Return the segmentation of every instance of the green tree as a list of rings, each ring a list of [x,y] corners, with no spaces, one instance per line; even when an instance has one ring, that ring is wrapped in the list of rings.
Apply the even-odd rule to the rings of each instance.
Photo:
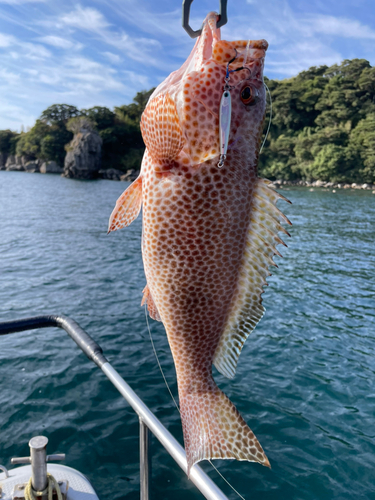
[[[4,154],[5,155],[12,155],[16,154],[16,148],[17,142],[20,136],[21,135],[8,129],[6,130],[0,130],[0,153]]]
[[[360,165],[358,169],[361,180],[365,182],[375,184],[375,113],[371,113],[358,123],[357,127],[351,132],[349,146],[355,156],[361,160]]]
[[[308,180],[316,179],[338,181],[374,182],[374,132],[375,100],[375,69],[364,59],[344,60],[340,65],[313,67],[290,79],[279,81],[268,80],[267,84],[271,91],[273,104],[273,118],[265,148],[259,159],[259,170],[261,175],[274,179],[280,177],[284,179],[302,178]]]
[[[87,117],[91,122],[95,123],[97,130],[103,130],[109,128],[113,126],[115,122],[116,114],[109,109],[105,107],[96,106],[89,109],[82,109],[81,114]]]
[[[77,134],[83,130],[91,131],[96,129],[96,125],[95,121],[92,120],[86,116],[79,116],[69,119],[66,125],[67,130],[73,133],[73,134]]]
[[[33,128],[29,131],[25,133],[21,133],[20,137],[17,143],[16,150],[17,155],[22,156],[26,156],[32,159],[41,158],[41,143],[43,139],[47,136],[50,131],[50,127],[44,122],[40,120],[37,120]]]
[[[140,131],[140,120],[145,106],[154,89],[146,91],[138,92],[135,97],[132,104],[115,107],[113,112],[107,108],[98,106],[88,109],[82,110],[82,113],[96,123],[96,127],[103,141],[102,152],[102,162],[103,168],[114,168],[126,171],[131,168],[135,169],[139,169],[145,148]]]
[[[40,120],[50,125],[58,124],[62,123],[66,124],[67,121],[71,118],[79,115],[80,111],[74,106],[65,104],[56,104],[49,107],[43,111],[40,117]]]
[[[66,125],[68,119],[79,114],[78,109],[73,106],[61,104],[51,106],[42,112],[40,119],[37,120],[33,128],[26,133],[21,134],[20,138],[17,143],[17,154],[26,156],[31,159],[54,160],[58,165],[63,166],[65,155],[65,146],[73,137],[73,133],[67,130]]]

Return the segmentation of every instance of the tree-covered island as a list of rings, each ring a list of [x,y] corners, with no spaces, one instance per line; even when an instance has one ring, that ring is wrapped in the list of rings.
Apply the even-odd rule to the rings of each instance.
[[[259,173],[263,177],[288,181],[306,180],[310,182],[316,180],[349,183],[353,182],[375,184],[375,69],[364,59],[344,60],[340,65],[313,67],[290,79],[278,80],[264,78],[272,97],[272,120],[268,136],[259,161]],[[144,147],[140,131],[140,118],[152,90],[137,93],[132,104],[115,107],[113,111],[105,107],[96,107],[81,110],[66,104],[54,105],[47,108],[29,131],[18,133],[7,130],[0,130],[0,168],[5,168],[6,158],[12,155],[32,160],[53,161],[61,167],[77,124],[76,117],[85,117],[87,123],[98,133],[102,140],[102,169],[118,169],[124,172],[130,169],[139,169]],[[271,108],[268,102],[267,108],[266,129]]]

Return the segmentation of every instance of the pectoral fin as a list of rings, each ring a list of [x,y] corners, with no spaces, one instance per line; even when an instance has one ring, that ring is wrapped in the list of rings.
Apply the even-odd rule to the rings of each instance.
[[[136,219],[139,214],[142,203],[142,178],[138,177],[124,192],[117,201],[109,220],[109,224],[108,233],[120,229],[129,225]]]
[[[267,285],[266,279],[270,274],[268,269],[270,265],[276,266],[271,257],[281,254],[275,249],[276,245],[283,242],[276,233],[283,231],[288,234],[281,226],[280,222],[291,224],[289,220],[276,208],[276,202],[280,199],[287,200],[281,195],[267,186],[267,181],[259,179],[253,197],[252,209],[245,250],[240,271],[237,293],[233,301],[226,327],[221,337],[214,356],[214,364],[220,373],[229,378],[234,377],[238,359],[244,343],[263,315],[264,311],[261,295],[263,291],[263,286]]]
[[[173,162],[177,157],[182,149],[184,144],[184,139],[180,124],[177,110],[174,102],[168,93],[165,94],[161,94],[150,101],[147,106],[142,115],[141,122],[141,130],[143,139],[150,155],[156,164],[155,166],[156,170],[172,168]]]

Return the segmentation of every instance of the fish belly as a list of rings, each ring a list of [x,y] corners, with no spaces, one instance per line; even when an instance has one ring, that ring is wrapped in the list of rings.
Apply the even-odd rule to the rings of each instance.
[[[207,162],[197,169],[181,166],[164,175],[156,174],[150,160],[146,155],[142,176],[143,188],[143,238],[142,247],[145,272],[150,293],[166,330],[177,373],[181,413],[189,468],[198,461],[205,458],[233,458],[255,461],[270,465],[254,435],[227,397],[219,390],[212,377],[212,365],[216,349],[227,322],[230,309],[237,290],[251,213],[252,197],[256,180],[255,169],[244,168],[239,162],[228,162],[223,169],[217,169],[217,162]]]

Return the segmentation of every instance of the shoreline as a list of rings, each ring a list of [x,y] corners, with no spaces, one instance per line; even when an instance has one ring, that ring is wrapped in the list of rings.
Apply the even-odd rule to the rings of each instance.
[[[297,180],[291,181],[280,179],[270,181],[270,187],[277,189],[281,189],[289,187],[308,187],[312,192],[316,188],[328,189],[335,193],[337,189],[365,190],[372,191],[372,194],[375,194],[375,184],[361,183],[346,183],[342,182],[338,183],[329,181],[320,181],[322,180],[311,181]],[[93,180],[100,179],[118,181],[134,181],[138,176],[140,172],[139,170],[130,169],[125,172],[111,168],[107,169],[100,169]],[[17,168],[5,168],[0,166],[0,171],[19,171],[31,173],[50,173],[54,175],[61,175],[61,171],[53,171],[27,170],[18,165]]]
[[[270,181],[270,186],[276,189],[283,189],[285,185],[285,187],[306,187],[310,188],[310,191],[314,191],[316,187],[333,191],[331,192],[336,192],[336,189],[343,190],[341,189],[361,190],[365,190],[372,191],[372,194],[375,194],[375,184],[371,184],[365,183],[361,184],[357,183],[343,183],[345,182],[338,183],[327,181],[327,182],[319,180],[309,182],[309,181],[300,180],[290,181],[279,179],[277,180]]]

